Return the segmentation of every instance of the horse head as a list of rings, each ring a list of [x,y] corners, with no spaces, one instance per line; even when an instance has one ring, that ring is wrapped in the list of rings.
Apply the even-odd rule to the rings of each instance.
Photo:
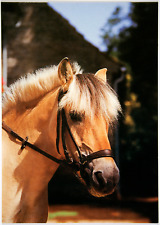
[[[75,74],[74,68],[69,62],[68,58],[64,58],[60,63],[58,67],[58,73],[61,84],[61,88],[65,94],[62,96],[59,102],[59,110],[65,109],[66,120],[70,130],[65,130],[65,140],[69,155],[73,160],[75,162],[80,164],[80,170],[78,174],[81,178],[82,182],[85,183],[89,191],[92,195],[101,197],[112,193],[119,181],[119,170],[114,160],[109,154],[102,157],[96,157],[91,160],[87,160],[83,163],[80,163],[80,157],[86,157],[100,150],[111,149],[108,134],[109,127],[117,117],[118,113],[121,109],[118,99],[115,93],[106,81],[106,75],[107,69],[101,69],[95,74],[82,74],[84,73]],[[79,155],[75,146],[80,150]]]

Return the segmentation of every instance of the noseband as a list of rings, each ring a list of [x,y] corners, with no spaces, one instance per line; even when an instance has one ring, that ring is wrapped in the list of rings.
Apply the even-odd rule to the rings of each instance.
[[[15,132],[3,122],[2,123],[2,128],[8,133],[12,136],[17,139],[22,143],[21,147],[21,151],[22,150],[27,146],[36,151],[55,162],[59,164],[66,164],[73,168],[75,170],[79,171],[82,165],[86,164],[95,159],[105,157],[113,157],[112,154],[112,150],[108,149],[102,150],[86,155],[82,154],[73,136],[68,123],[67,120],[64,108],[60,109],[62,110],[58,110],[57,117],[57,134],[56,143],[57,151],[60,155],[59,147],[60,137],[60,117],[62,117],[62,121],[61,136],[63,149],[65,157],[65,159],[64,160],[58,159],[49,154],[36,146],[28,142],[28,136],[24,139]],[[67,130],[73,142],[77,152],[79,161],[77,162],[71,157],[68,149],[67,148],[65,137],[66,130]],[[59,104],[59,102],[64,95],[64,94],[66,94],[61,91],[59,93],[58,102]]]

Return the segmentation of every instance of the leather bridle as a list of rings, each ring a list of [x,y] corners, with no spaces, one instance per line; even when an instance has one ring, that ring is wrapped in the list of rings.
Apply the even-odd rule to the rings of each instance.
[[[68,123],[67,120],[64,108],[60,109],[62,110],[58,110],[57,115],[57,134],[56,143],[57,151],[60,155],[59,147],[60,137],[60,117],[62,117],[62,121],[61,136],[63,149],[65,157],[65,159],[64,160],[58,159],[49,154],[36,146],[28,142],[28,136],[24,139],[15,132],[3,122],[2,123],[2,128],[13,137],[17,139],[22,143],[21,148],[22,151],[26,146],[38,152],[44,156],[55,162],[59,164],[69,165],[72,168],[77,171],[79,171],[83,165],[90,162],[95,159],[105,157],[113,157],[112,154],[112,150],[108,149],[102,150],[92,153],[88,155],[82,154],[73,136]],[[70,155],[69,151],[67,148],[65,137],[66,130],[67,130],[73,142],[77,152],[79,161],[78,162],[73,159]],[[63,91],[59,91],[58,104],[64,95]]]

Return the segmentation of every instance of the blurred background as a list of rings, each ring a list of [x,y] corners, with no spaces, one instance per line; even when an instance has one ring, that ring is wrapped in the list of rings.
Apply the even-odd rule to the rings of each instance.
[[[2,91],[20,77],[32,72],[39,68],[48,66],[59,63],[61,59],[67,56],[73,61],[77,61],[81,65],[85,72],[90,72],[95,73],[98,69],[106,67],[108,68],[107,78],[109,83],[115,90],[118,94],[123,110],[123,114],[119,119],[119,123],[110,134],[110,139],[117,163],[120,169],[120,182],[115,193],[108,197],[104,198],[96,198],[89,195],[85,188],[74,176],[70,171],[60,167],[52,179],[49,184],[49,221],[56,222],[81,222],[85,221],[96,222],[158,222],[158,2],[143,2],[139,3],[129,2],[60,2],[38,3],[13,3],[1,2],[2,54]]]

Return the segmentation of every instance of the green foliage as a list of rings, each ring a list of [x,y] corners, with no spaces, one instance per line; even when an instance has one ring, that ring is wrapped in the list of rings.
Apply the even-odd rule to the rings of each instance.
[[[104,44],[107,46],[107,54],[112,55],[116,55],[117,51],[117,49],[119,42],[119,34],[115,33],[114,28],[116,26],[122,22],[122,21],[126,19],[126,18],[121,16],[121,8],[117,7],[111,16],[111,18],[109,18],[106,24],[102,30],[104,34],[102,36]]]
[[[107,52],[109,53],[107,54],[111,54],[111,51],[113,54],[113,47],[114,49],[117,45],[118,39],[116,35],[114,34],[113,30],[113,26],[117,25],[121,20],[120,16],[119,15],[121,10],[120,8],[116,8],[116,9],[113,13],[111,17],[107,22],[104,29],[102,29],[104,33],[104,35],[102,37],[105,44],[108,48]]]

